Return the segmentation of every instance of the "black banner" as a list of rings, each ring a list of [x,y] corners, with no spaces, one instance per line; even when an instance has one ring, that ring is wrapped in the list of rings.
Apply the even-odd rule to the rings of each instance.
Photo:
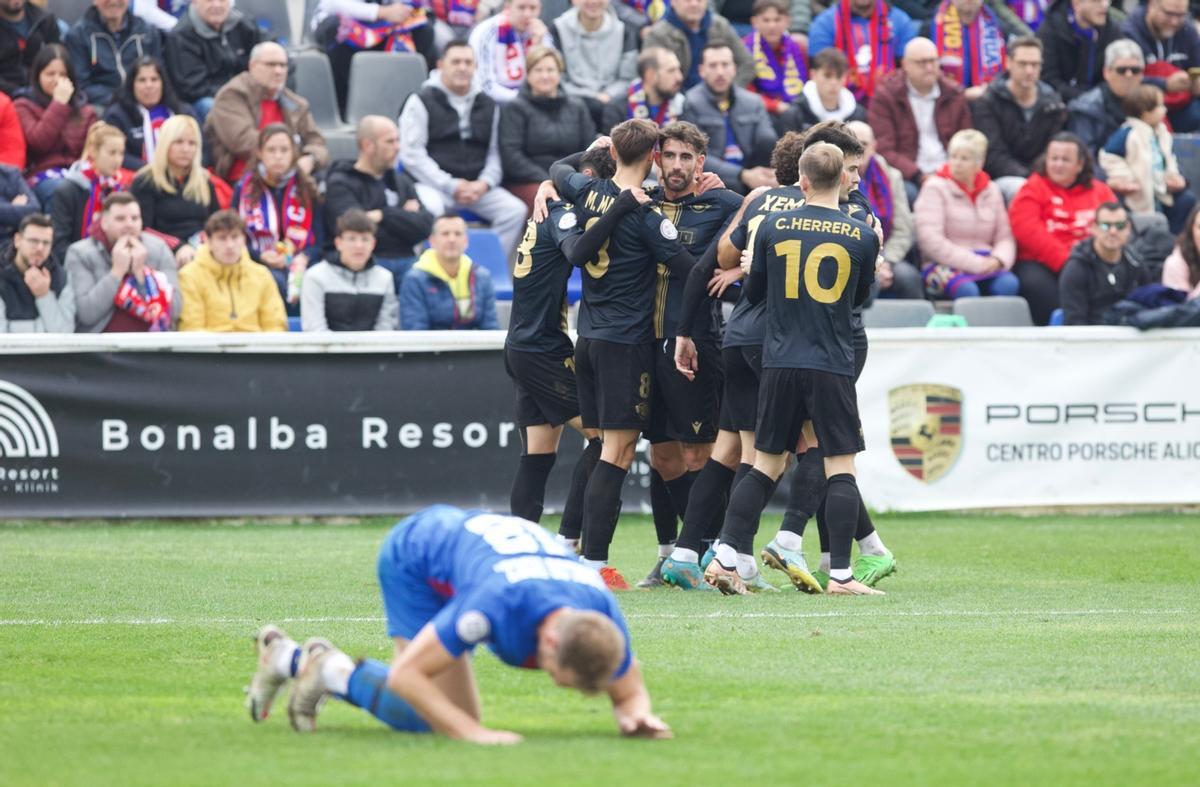
[[[400,514],[436,502],[505,510],[522,443],[512,417],[512,389],[499,351],[464,351],[349,354],[323,353],[115,352],[0,355],[0,517],[161,517]],[[567,428],[547,494],[547,510],[560,510],[583,439]],[[624,491],[625,511],[638,511],[646,501],[646,464],[640,455]]]

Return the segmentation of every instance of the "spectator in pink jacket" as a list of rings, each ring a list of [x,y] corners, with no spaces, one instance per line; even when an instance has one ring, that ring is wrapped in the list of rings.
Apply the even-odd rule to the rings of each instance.
[[[917,243],[922,259],[922,275],[927,293],[932,297],[951,299],[984,295],[1017,295],[1019,283],[1011,270],[1015,261],[1016,249],[1002,192],[983,170],[987,149],[987,139],[980,131],[969,129],[954,133],[948,144],[948,162],[924,181],[915,204]]]
[[[1162,285],[1188,293],[1188,301],[1200,297],[1200,206],[1190,212],[1174,249],[1165,261],[1162,276]]]

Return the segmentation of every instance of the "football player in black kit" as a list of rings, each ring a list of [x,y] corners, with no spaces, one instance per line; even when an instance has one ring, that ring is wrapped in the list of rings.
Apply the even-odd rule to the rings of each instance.
[[[677,227],[650,206],[641,186],[650,168],[659,130],[652,121],[631,119],[612,129],[610,150],[618,165],[613,179],[590,178],[559,162],[552,166],[551,174],[559,194],[573,204],[586,229],[607,217],[615,219],[608,241],[601,248],[596,262],[585,264],[575,357],[579,401],[584,427],[600,429],[603,451],[585,492],[583,522],[583,561],[598,569],[611,589],[627,589],[627,583],[616,569],[607,565],[608,550],[619,517],[621,488],[633,459],[637,438],[648,427],[654,363],[654,295],[659,261],[685,277],[696,262],[680,243]]]
[[[644,588],[664,585],[659,572],[663,561],[669,555],[677,535],[677,517],[684,518],[692,482],[709,457],[716,435],[722,381],[717,304],[708,301],[691,337],[699,354],[698,371],[689,380],[675,366],[675,337],[686,279],[673,273],[662,263],[658,264],[654,312],[655,362],[650,428],[646,435],[651,445],[651,502],[658,543],[658,559],[649,575],[637,585]],[[686,122],[673,122],[661,128],[655,160],[661,174],[661,186],[649,192],[652,200],[678,230],[681,243],[699,261],[743,202],[741,196],[721,186],[719,175],[707,175],[718,187],[701,190],[708,138],[696,125]]]
[[[548,477],[554,465],[564,423],[585,435],[587,445],[575,467],[559,530],[560,538],[574,547],[578,545],[582,524],[582,502],[587,483],[602,449],[597,431],[582,427],[575,380],[574,348],[567,333],[567,282],[573,268],[567,256],[584,233],[570,204],[558,200],[549,205],[549,219],[537,224],[531,219],[517,251],[511,319],[505,345],[505,367],[514,384],[516,424],[522,436],[523,450],[511,491],[510,508],[512,514],[533,522],[540,522]],[[582,171],[594,177],[609,178],[615,171],[615,164],[606,150],[594,150],[582,158]]]
[[[831,544],[830,594],[864,595],[881,593],[854,580],[849,555],[862,503],[855,483],[854,456],[864,449],[854,384],[853,308],[867,302],[881,241],[867,224],[840,211],[839,196],[846,180],[841,149],[825,142],[808,146],[800,159],[801,183],[807,203],[797,210],[769,215],[751,233],[752,256],[745,296],[753,303],[766,300],[767,310],[755,440],[755,463],[732,493],[715,558],[706,569],[705,579],[725,593],[745,593],[733,545],[752,539],[758,519],[802,434],[807,443],[822,445],[827,479],[826,508]]]

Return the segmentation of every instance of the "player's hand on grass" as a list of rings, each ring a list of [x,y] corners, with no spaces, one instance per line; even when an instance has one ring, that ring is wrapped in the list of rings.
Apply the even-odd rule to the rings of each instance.
[[[637,715],[619,715],[617,719],[619,728],[622,736],[656,739],[668,739],[673,738],[673,733],[668,725],[658,717],[651,714]]]
[[[717,269],[714,273],[708,285],[708,292],[711,298],[721,298],[729,287],[741,280],[745,275],[740,267],[736,267],[729,269]]]
[[[467,742],[483,745],[513,745],[523,742],[522,736],[513,732],[501,730],[494,730],[485,728],[482,728],[464,738]]]
[[[696,184],[696,194],[702,194],[710,190],[724,187],[724,183],[718,174],[711,172],[702,172],[698,174]]]
[[[696,348],[692,338],[679,336],[676,338],[675,353],[675,364],[678,371],[690,381],[695,380],[695,374],[698,369],[698,358]]]
[[[535,223],[541,224],[548,216],[548,211],[547,202],[553,200],[558,200],[559,196],[551,180],[545,180],[540,184],[535,196],[531,217]]]

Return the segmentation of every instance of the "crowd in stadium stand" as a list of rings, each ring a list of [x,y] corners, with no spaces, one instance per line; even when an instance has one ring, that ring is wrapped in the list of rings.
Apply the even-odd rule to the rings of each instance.
[[[467,254],[468,222],[491,227],[502,255],[513,255],[541,184],[555,161],[577,153],[625,118],[694,122],[709,138],[705,168],[738,193],[776,184],[770,156],[779,137],[826,120],[844,120],[867,147],[861,183],[884,231],[878,297],[947,300],[968,296],[1021,295],[1037,323],[1106,323],[1131,294],[1154,306],[1200,296],[1200,211],[1176,153],[1182,136],[1200,130],[1200,5],[1186,0],[1128,0],[1122,8],[1103,0],[796,0],[323,0],[310,4],[308,46],[328,55],[339,112],[346,112],[354,56],[363,51],[414,52],[429,66],[428,76],[394,118],[369,115],[356,123],[357,157],[335,158],[309,101],[295,86],[293,53],[229,0],[96,0],[68,26],[37,0],[0,0],[0,331],[287,331],[289,314],[307,331],[498,328],[493,276]]]

